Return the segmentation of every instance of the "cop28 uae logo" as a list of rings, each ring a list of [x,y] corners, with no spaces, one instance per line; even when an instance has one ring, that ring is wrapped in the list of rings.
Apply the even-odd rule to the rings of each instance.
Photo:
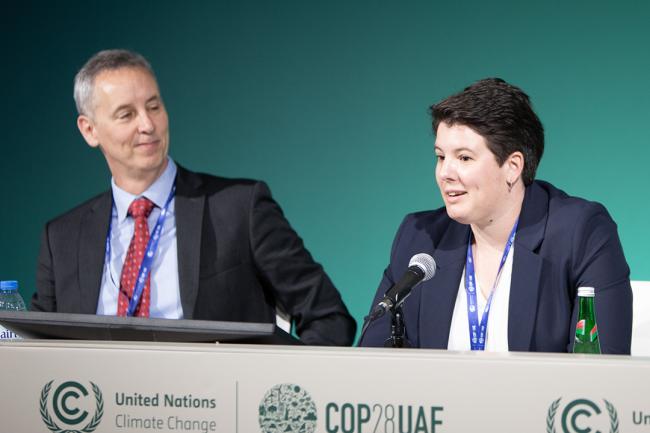
[[[290,432],[313,433],[316,428],[317,414],[315,405],[307,391],[295,384],[281,384],[273,387],[266,393],[259,406],[259,422],[261,430],[265,433],[281,433]]]
[[[617,412],[614,406],[608,400],[604,399],[603,400],[607,415],[606,415],[599,405],[588,399],[575,399],[566,404],[560,414],[560,424],[562,433],[590,433],[588,432],[600,433],[608,430],[608,433],[619,433],[619,421]],[[547,412],[546,423],[546,433],[556,433],[555,425],[562,398],[559,398],[552,402]]]
[[[103,415],[103,399],[101,391],[97,385],[90,381],[94,398],[82,384],[74,381],[69,381],[62,383],[55,388],[50,399],[53,381],[49,381],[42,389],[39,402],[40,414],[44,423],[52,433],[91,433],[98,427]],[[49,405],[52,409],[54,417],[50,414]],[[92,416],[89,411],[95,412]],[[52,402],[48,405],[48,401]]]

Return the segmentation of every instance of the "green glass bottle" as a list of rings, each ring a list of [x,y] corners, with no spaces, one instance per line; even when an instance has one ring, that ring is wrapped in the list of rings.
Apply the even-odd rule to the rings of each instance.
[[[576,325],[576,329],[573,353],[582,353],[599,354],[601,353],[595,314],[594,303],[594,299],[595,291],[593,287],[578,287],[579,307],[578,321]]]

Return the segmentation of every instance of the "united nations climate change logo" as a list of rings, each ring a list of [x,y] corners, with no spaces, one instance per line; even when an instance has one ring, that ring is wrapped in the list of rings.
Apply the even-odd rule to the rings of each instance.
[[[94,398],[82,384],[74,381],[69,381],[62,383],[55,388],[50,400],[50,393],[52,389],[53,380],[45,384],[41,392],[39,403],[40,413],[43,421],[49,430],[54,433],[91,433],[98,427],[103,415],[103,399],[101,391],[96,384],[90,382]],[[54,414],[54,418],[50,413],[48,401],[51,401],[51,407]],[[91,418],[89,410],[95,412]]]
[[[612,403],[605,399],[603,401],[608,415],[605,415],[600,406],[590,400],[582,398],[571,401],[567,404],[561,412],[560,419],[561,433],[601,433],[601,429],[609,429],[609,433],[619,433],[619,421],[617,412]],[[561,405],[562,398],[559,398],[552,402],[547,412],[546,423],[546,433],[556,433],[555,424],[555,420]]]
[[[259,423],[263,433],[282,433],[289,432],[312,433],[316,430],[317,413],[315,405],[307,391],[299,386],[294,384],[281,384],[273,387],[266,393],[259,406]]]

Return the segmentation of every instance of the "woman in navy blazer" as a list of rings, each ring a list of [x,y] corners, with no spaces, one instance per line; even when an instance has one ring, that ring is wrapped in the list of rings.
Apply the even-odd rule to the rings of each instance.
[[[630,354],[632,319],[632,296],[628,268],[613,220],[601,204],[570,196],[546,182],[533,180],[544,149],[543,127],[524,92],[500,79],[484,79],[431,107],[436,138],[436,180],[445,204],[444,208],[407,215],[398,231],[393,244],[390,261],[373,301],[373,308],[406,270],[412,255],[425,252],[431,255],[438,265],[435,277],[415,287],[402,306],[407,340],[415,347],[446,349],[571,352],[578,312],[577,287],[594,286],[596,315],[602,353]],[[391,334],[391,318],[387,314],[368,326],[359,343],[363,346],[383,346]],[[486,315],[480,301],[476,302],[477,295],[490,306]],[[480,334],[481,325],[485,325],[485,332]]]

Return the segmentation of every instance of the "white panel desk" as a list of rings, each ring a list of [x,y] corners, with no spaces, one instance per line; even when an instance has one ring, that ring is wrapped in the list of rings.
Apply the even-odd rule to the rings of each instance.
[[[3,380],[0,396],[0,431],[10,433],[33,433],[53,431],[104,432],[243,433],[266,432],[386,433],[477,432],[588,432],[650,432],[650,357],[529,354],[458,353],[433,350],[334,348],[192,344],[65,342],[35,340],[0,344]]]

